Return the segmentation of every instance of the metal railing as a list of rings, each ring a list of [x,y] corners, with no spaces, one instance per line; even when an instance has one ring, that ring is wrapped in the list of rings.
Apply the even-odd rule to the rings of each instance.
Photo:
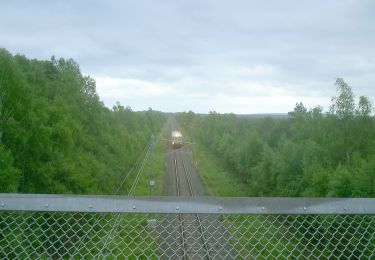
[[[203,197],[142,197],[96,196],[42,195],[20,194],[0,194],[0,258],[22,258],[43,259],[60,258],[77,259],[128,258],[132,259],[185,258],[226,259],[271,258],[352,258],[375,259],[375,199],[243,198]],[[179,219],[179,215],[183,215],[183,230]],[[196,222],[195,214],[199,214],[200,221]]]

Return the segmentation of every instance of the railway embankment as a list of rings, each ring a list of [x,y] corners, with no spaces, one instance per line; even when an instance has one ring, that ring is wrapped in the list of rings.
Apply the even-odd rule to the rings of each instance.
[[[190,152],[190,159],[198,177],[201,182],[206,196],[247,196],[247,190],[243,180],[232,172],[226,169],[225,165],[223,164],[222,160],[214,155],[202,144],[193,140],[186,130],[182,129],[182,132],[186,140],[190,140],[187,145]]]

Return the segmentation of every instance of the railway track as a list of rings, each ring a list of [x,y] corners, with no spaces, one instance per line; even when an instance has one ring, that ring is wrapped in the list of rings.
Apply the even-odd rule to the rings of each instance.
[[[178,218],[180,237],[181,254],[182,258],[187,259],[196,258],[203,259],[212,259],[209,248],[207,240],[205,236],[204,230],[201,219],[198,214],[178,214]],[[174,152],[174,168],[176,187],[176,196],[189,196],[194,197],[195,195],[185,161],[180,150]],[[180,163],[180,168],[179,165],[179,161]],[[185,185],[182,183],[185,182]]]
[[[221,219],[220,215],[214,214],[180,213],[176,207],[176,213],[164,215],[157,230],[160,250],[160,258],[165,259],[233,259],[239,255],[234,246],[239,241],[235,241]],[[170,148],[167,153],[165,182],[164,191],[166,196],[192,197],[199,196],[204,196],[204,188],[196,171],[189,147],[184,146],[178,149]]]

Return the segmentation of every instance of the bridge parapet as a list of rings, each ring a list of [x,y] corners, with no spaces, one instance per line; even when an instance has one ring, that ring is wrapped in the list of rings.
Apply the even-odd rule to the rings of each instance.
[[[350,258],[354,257],[373,259],[375,255],[375,199],[357,198],[350,199],[332,198],[238,198],[216,197],[143,197],[104,196],[43,195],[32,194],[0,194],[0,258],[135,258],[247,258],[288,257],[305,258]],[[196,222],[192,214],[198,214],[201,222]]]

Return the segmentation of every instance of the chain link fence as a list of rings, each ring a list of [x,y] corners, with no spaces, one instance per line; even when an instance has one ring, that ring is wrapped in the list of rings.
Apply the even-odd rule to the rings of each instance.
[[[122,197],[28,195],[4,195],[0,196],[0,257],[11,259],[17,258],[48,259],[94,259],[151,259],[186,258],[204,259],[294,258],[350,258],[375,259],[375,199],[301,199],[279,198],[230,198]]]

